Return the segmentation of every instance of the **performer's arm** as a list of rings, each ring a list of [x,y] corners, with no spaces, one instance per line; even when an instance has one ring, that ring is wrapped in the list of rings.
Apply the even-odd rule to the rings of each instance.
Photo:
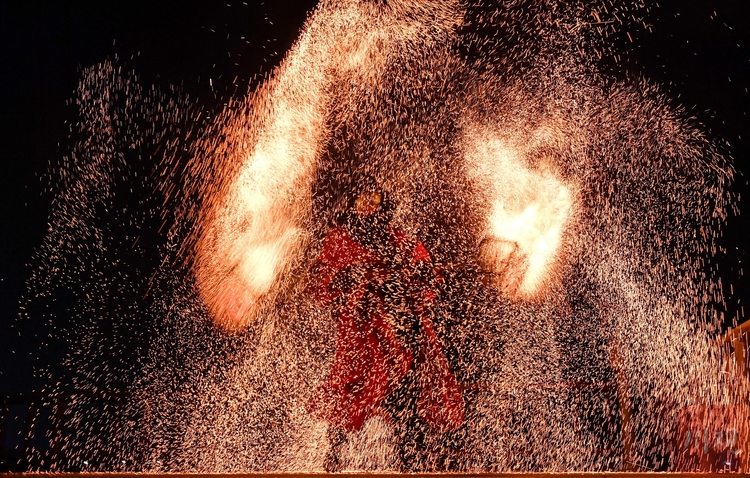
[[[410,278],[412,293],[415,300],[414,306],[421,311],[425,311],[432,306],[436,298],[438,289],[444,282],[444,278],[438,267],[433,265],[427,248],[416,238],[411,257],[411,263],[408,268],[410,272]]]

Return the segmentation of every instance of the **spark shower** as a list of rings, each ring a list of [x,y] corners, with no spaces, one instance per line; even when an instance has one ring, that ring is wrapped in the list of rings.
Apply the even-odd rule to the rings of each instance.
[[[466,423],[460,430],[427,441],[421,469],[431,471],[603,471],[645,466],[673,466],[694,447],[681,433],[689,411],[707,405],[741,415],[748,384],[727,370],[733,358],[714,340],[718,321],[711,304],[721,292],[716,280],[704,272],[722,225],[737,201],[727,191],[735,170],[703,133],[649,81],[614,79],[598,68],[597,59],[610,54],[608,37],[631,28],[646,8],[630,1],[586,7],[551,1],[491,5],[432,0],[350,1],[325,0],[311,13],[301,34],[278,68],[248,97],[233,99],[219,115],[199,118],[191,99],[142,86],[111,62],[86,70],[78,91],[78,141],[61,168],[49,235],[40,252],[46,264],[32,279],[32,290],[42,297],[63,279],[76,288],[81,314],[95,314],[99,301],[118,296],[115,284],[129,281],[110,257],[117,230],[100,224],[132,221],[133,216],[108,212],[139,179],[127,174],[132,155],[149,152],[155,163],[156,189],[163,202],[142,206],[144,215],[161,217],[168,237],[158,269],[147,277],[148,311],[122,303],[121,312],[135,320],[147,313],[159,319],[145,326],[151,340],[144,363],[123,365],[135,371],[126,417],[105,412],[99,420],[87,420],[84,404],[68,418],[76,432],[64,444],[77,461],[96,454],[105,469],[117,469],[122,459],[149,471],[320,471],[329,445],[325,423],[310,414],[307,405],[330,369],[336,342],[335,319],[306,293],[324,236],[346,209],[345,194],[362,174],[376,178],[395,203],[394,224],[423,240],[446,279],[436,306],[435,327],[464,395]],[[342,458],[346,470],[398,471],[392,425],[375,416],[350,437]],[[82,386],[108,374],[106,367],[92,367],[90,357],[104,354],[95,326],[75,332],[80,351],[69,363],[80,371]],[[739,445],[727,439],[715,446],[730,453]]]

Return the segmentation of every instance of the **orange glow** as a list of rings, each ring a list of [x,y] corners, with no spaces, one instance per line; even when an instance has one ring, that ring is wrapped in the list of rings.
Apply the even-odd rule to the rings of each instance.
[[[527,166],[524,150],[513,146],[507,141],[486,132],[468,134],[466,142],[466,161],[475,183],[488,204],[485,237],[481,247],[480,258],[487,270],[497,274],[499,284],[510,296],[529,299],[537,295],[552,278],[566,226],[574,205],[574,187],[565,183],[555,175],[551,165],[543,164],[532,169]]]

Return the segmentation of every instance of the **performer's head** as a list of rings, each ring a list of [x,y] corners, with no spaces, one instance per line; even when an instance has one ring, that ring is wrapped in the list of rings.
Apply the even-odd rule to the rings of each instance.
[[[350,196],[352,200],[346,222],[347,227],[356,239],[364,243],[374,243],[387,241],[388,235],[388,225],[390,224],[394,209],[386,193],[379,183],[370,175],[360,178],[353,186]]]
[[[373,191],[363,191],[359,193],[355,202],[355,210],[358,216],[363,217],[371,216],[373,214],[380,208],[382,202],[383,196],[382,192],[375,190]]]
[[[352,205],[354,211],[358,217],[365,218],[379,215],[383,210],[385,199],[385,194],[382,188],[376,179],[369,175],[365,175],[356,182],[353,193],[354,202]]]

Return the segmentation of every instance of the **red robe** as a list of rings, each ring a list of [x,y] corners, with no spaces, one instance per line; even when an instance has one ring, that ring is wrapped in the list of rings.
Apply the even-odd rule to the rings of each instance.
[[[344,227],[337,227],[327,235],[318,259],[319,275],[313,291],[323,306],[329,306],[335,299],[341,305],[336,310],[337,324],[337,343],[333,365],[328,378],[321,388],[316,405],[319,414],[330,422],[348,430],[359,430],[367,418],[382,411],[381,404],[388,395],[395,390],[414,363],[420,392],[417,408],[420,416],[425,422],[441,430],[458,428],[463,422],[463,405],[459,386],[450,368],[437,337],[431,320],[426,312],[436,293],[428,286],[409,291],[412,311],[420,322],[422,333],[416,356],[400,342],[388,317],[382,294],[369,302],[368,314],[363,314],[360,306],[372,279],[361,280],[342,290],[332,286],[336,274],[357,265],[371,271],[388,272],[387,264],[374,252],[356,242]],[[408,238],[402,231],[392,231],[391,237],[399,254],[413,265],[423,261],[429,265],[430,259],[428,251],[418,240]]]

